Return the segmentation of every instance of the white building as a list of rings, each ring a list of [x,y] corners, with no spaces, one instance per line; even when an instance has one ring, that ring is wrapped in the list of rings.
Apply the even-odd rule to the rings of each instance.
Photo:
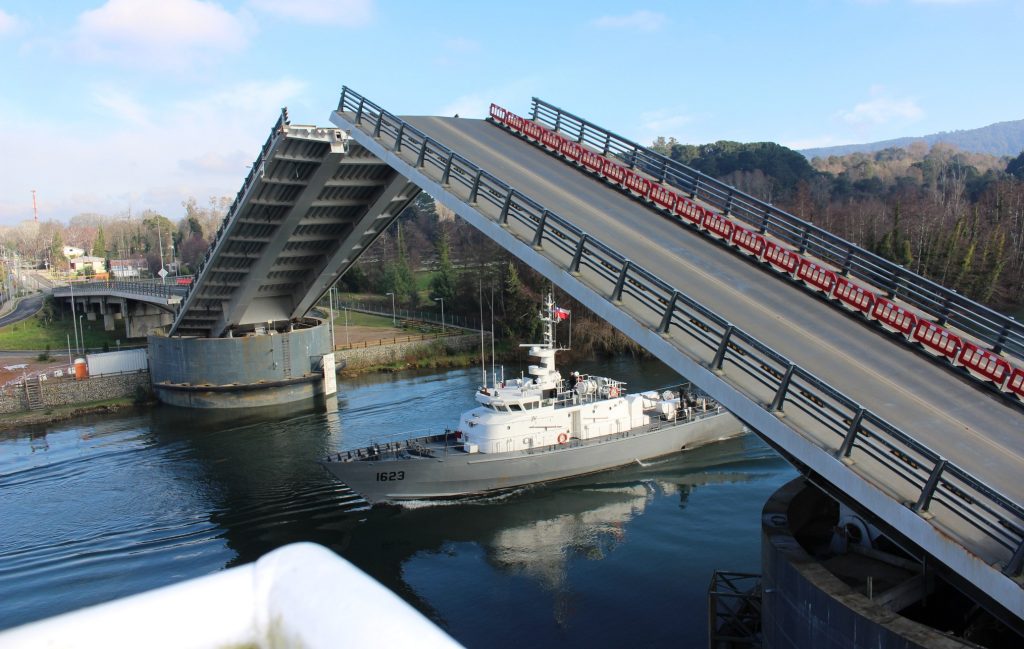
[[[63,256],[69,259],[71,259],[82,256],[86,253],[83,249],[72,246],[67,246],[67,245],[62,248]]]

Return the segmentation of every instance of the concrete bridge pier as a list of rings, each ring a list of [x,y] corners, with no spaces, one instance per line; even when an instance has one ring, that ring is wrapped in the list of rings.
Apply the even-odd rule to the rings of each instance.
[[[149,336],[149,360],[153,390],[162,403],[191,408],[245,408],[284,404],[336,393],[335,374],[329,328],[318,319],[303,318],[293,321],[284,321],[236,327],[226,338],[169,337],[160,332],[151,332]]]
[[[139,301],[126,302],[127,309],[124,316],[127,338],[138,338],[147,337],[156,330],[171,324],[174,318],[174,314],[153,304]]]

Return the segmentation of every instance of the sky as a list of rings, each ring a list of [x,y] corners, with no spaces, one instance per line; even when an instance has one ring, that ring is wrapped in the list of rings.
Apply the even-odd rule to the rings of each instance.
[[[664,135],[693,145],[720,140],[774,141],[797,149],[979,127],[1024,117],[1024,78],[1019,61],[1024,9],[1023,0],[697,0],[501,2],[446,0],[94,0],[0,0],[0,227],[32,218],[32,189],[36,191],[40,219],[65,221],[82,212],[119,216],[151,209],[178,221],[185,199],[235,195],[284,105],[294,124],[326,125],[346,85],[396,114],[484,117],[491,101],[525,115],[534,95],[642,144]]]

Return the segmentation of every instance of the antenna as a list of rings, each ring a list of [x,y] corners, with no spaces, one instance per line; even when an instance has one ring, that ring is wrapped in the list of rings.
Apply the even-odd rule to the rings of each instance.
[[[36,198],[36,189],[31,190],[33,201],[33,207],[34,221],[38,224],[38,214]]]

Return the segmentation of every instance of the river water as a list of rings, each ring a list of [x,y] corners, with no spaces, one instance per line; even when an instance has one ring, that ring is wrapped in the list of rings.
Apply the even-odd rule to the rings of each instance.
[[[90,417],[0,436],[0,629],[249,562],[286,543],[311,540],[331,548],[408,600],[468,647],[706,646],[706,591],[714,568],[759,572],[760,508],[772,492],[797,474],[752,434],[659,461],[481,501],[403,508],[369,508],[314,462],[334,449],[366,443],[371,435],[455,424],[459,412],[472,406],[479,368],[435,373],[406,373],[366,376],[340,382],[337,412],[292,409],[220,416],[162,407],[144,411]],[[678,378],[658,362],[624,359],[574,368],[625,379],[634,391],[678,383]]]

